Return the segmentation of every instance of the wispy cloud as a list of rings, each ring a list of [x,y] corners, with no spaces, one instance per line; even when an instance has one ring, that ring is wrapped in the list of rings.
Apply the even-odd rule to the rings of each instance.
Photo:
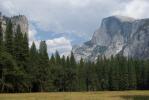
[[[62,37],[58,38],[50,39],[46,40],[46,42],[48,49],[47,47],[49,55],[52,55],[50,54],[55,53],[56,50],[60,52],[61,55],[66,55],[70,54],[70,53],[72,49],[72,47],[69,39],[66,39],[65,37]],[[35,40],[34,43],[35,43],[37,48],[39,49],[39,45],[41,40]],[[32,43],[32,42],[31,40],[30,43],[30,47]]]
[[[77,0],[0,0],[1,1],[0,8],[5,14],[10,15],[19,14],[23,14],[27,15],[30,21],[36,22],[38,28],[48,31],[65,32],[70,32],[72,31],[78,33],[87,34],[91,34],[95,31],[94,30],[98,28],[100,23],[101,18],[111,15],[113,12],[114,11],[118,9],[122,6],[123,6],[123,1],[126,1],[124,0]]]
[[[116,14],[121,15],[128,16],[136,18],[144,18],[149,17],[149,14],[147,14],[149,7],[149,0],[130,0],[130,2],[123,8],[117,10],[112,14]]]
[[[30,27],[29,34],[30,44],[33,40],[37,42],[36,44],[39,44],[40,39],[44,40],[43,36],[44,37],[50,36],[51,32],[60,33],[58,34],[65,33],[71,33],[72,36],[67,36],[68,34],[63,35],[59,35],[59,37],[52,37],[58,39],[48,39],[46,38],[48,44],[49,52],[51,52],[57,49],[60,50],[61,53],[66,54],[70,51],[71,47],[71,41],[75,39],[77,44],[80,41],[78,37],[82,37],[82,40],[86,40],[86,37],[91,37],[91,36],[95,30],[99,28],[100,24],[102,18],[112,15],[118,14],[126,16],[128,16],[136,18],[142,18],[149,17],[147,13],[149,8],[149,0],[0,0],[0,11],[1,11],[6,15],[11,16],[19,14],[23,14],[27,16],[29,20]],[[67,44],[58,44],[58,41],[62,41],[60,43],[64,42]],[[42,33],[46,31],[47,35]],[[63,41],[66,40],[68,41]]]

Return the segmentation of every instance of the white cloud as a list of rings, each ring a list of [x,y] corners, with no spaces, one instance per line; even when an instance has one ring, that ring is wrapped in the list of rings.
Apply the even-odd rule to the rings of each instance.
[[[69,40],[64,37],[59,37],[61,38],[57,38],[50,40],[46,40],[47,46],[48,46],[48,50],[49,54],[54,53],[55,53],[56,50],[60,52],[60,54],[63,54],[68,55],[70,52],[72,48],[70,41],[71,40]]]
[[[79,34],[80,33],[92,34],[99,26],[101,18],[111,15],[112,12],[118,9],[119,9],[125,0],[82,0],[84,1],[80,0],[0,0],[1,4],[0,3],[0,7],[4,13],[9,14],[7,15],[21,14],[19,13],[27,15],[30,21],[34,21],[36,23],[37,27],[43,30],[49,31],[64,32],[69,32],[74,31]],[[9,11],[8,9],[9,7]]]
[[[14,6],[11,1],[5,1],[4,3],[3,1],[1,5],[4,10],[10,14],[14,14],[16,11]]]
[[[75,32],[79,34],[82,33],[90,34],[90,35],[99,27],[101,19],[105,17],[109,16],[113,14],[119,14],[134,17],[138,17],[140,18],[145,17],[149,17],[146,13],[149,7],[149,1],[147,0],[82,0],[32,0],[0,0],[0,10],[4,12],[5,14],[10,15],[20,14],[24,14],[28,16],[30,23],[31,21],[35,22],[37,27],[42,30],[60,32]]]
[[[39,43],[38,43],[39,41],[37,40],[36,35],[37,35],[37,31],[36,28],[31,24],[29,25],[28,37],[29,37],[29,47],[31,47],[32,43],[33,43],[33,41],[36,42],[35,44],[39,46]],[[38,42],[37,42],[38,41]]]
[[[53,53],[55,53],[56,50],[60,52],[61,55],[66,55],[70,54],[71,50],[72,50],[72,48],[70,40],[69,40],[64,37],[59,37],[61,38],[57,38],[46,40],[47,47],[49,55]],[[39,48],[40,40],[36,40],[35,42],[34,40],[34,42],[36,46],[38,50]],[[30,47],[32,43],[32,42],[31,40],[30,43]]]
[[[52,40],[48,40],[46,41],[48,45],[52,46],[63,45],[69,45],[70,43],[70,41],[63,37],[59,37],[61,38],[56,38]]]
[[[29,36],[29,40],[31,41],[35,41],[36,39],[35,35],[36,36],[37,35],[37,31],[34,29],[29,29],[29,34],[28,32]]]
[[[149,17],[149,15],[147,14],[149,7],[149,1],[147,0],[129,0],[131,1],[127,4],[126,5],[125,7],[114,12],[114,14],[122,15],[127,16],[133,17],[136,18],[142,18]]]
[[[149,0],[0,0],[0,11],[6,15],[13,16],[11,15],[23,14],[27,16],[29,20],[29,24],[34,23],[33,27],[30,28],[29,33],[30,45],[33,39],[38,46],[39,44],[40,39],[37,39],[37,37],[41,37],[42,34],[35,30],[37,29],[41,31],[48,31],[47,33],[49,36],[48,32],[52,31],[56,33],[62,33],[66,32],[75,33],[83,38],[84,34],[88,36],[91,36],[96,29],[99,28],[101,19],[108,16],[115,14],[121,14],[119,15],[129,16],[137,18],[142,18],[149,17],[149,14],[147,14],[149,7]],[[63,37],[55,39],[47,40],[48,47],[48,51],[51,52],[58,50],[64,54],[67,54],[69,50],[70,52],[71,46],[69,40]]]

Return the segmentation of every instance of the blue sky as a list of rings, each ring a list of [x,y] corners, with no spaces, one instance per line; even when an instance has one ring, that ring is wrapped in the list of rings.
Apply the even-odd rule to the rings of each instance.
[[[102,19],[102,18],[114,15],[120,15],[132,17],[137,18],[145,18],[149,17],[149,14],[147,14],[149,7],[149,0],[0,0],[0,10],[3,14],[4,15],[11,16],[21,14],[27,16],[27,17],[29,21],[29,36],[30,42],[35,41],[37,46],[39,45],[39,41],[41,40],[45,40],[47,41],[48,49],[49,54],[50,54],[56,50],[57,50],[62,54],[68,55],[72,48],[72,45],[78,44],[79,45],[88,40],[91,39],[92,35],[96,29],[97,30],[100,26],[100,23]]]

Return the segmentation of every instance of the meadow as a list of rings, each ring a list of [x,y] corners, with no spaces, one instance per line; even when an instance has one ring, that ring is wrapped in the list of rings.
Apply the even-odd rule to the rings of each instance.
[[[100,92],[57,92],[41,93],[22,93],[10,94],[12,93],[8,94],[0,94],[0,100],[149,100],[148,95],[149,97],[149,91],[102,91]]]

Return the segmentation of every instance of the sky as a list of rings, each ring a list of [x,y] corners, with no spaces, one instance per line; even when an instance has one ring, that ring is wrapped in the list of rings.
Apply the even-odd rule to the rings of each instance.
[[[10,16],[19,15],[24,15],[28,18],[29,24],[29,38],[30,44],[34,41],[38,48],[40,40],[46,40],[49,55],[57,50],[59,51],[61,55],[68,55],[72,49],[73,44],[74,45],[80,45],[84,42],[90,40],[95,30],[97,30],[100,26],[100,24],[103,18],[110,16],[116,15],[127,16],[135,18],[148,18],[149,16],[148,12],[149,6],[149,0],[0,0],[0,11],[1,11],[3,15]]]

